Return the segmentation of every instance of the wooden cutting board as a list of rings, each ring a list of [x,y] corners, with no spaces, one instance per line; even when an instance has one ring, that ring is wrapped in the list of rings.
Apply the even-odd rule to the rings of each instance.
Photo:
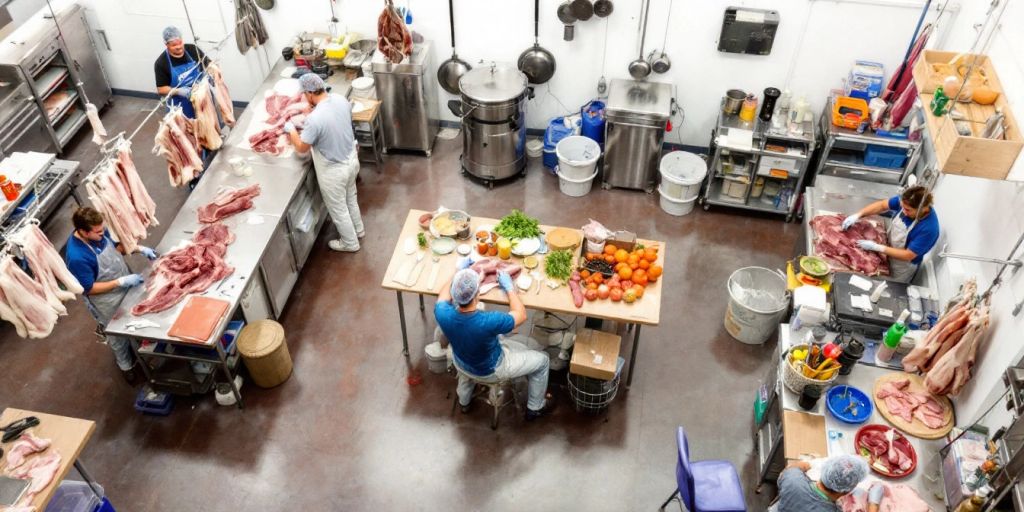
[[[930,394],[927,390],[922,379],[919,375],[902,372],[893,372],[878,378],[875,382],[872,393],[872,399],[877,410],[890,424],[909,435],[923,439],[938,439],[948,434],[954,425],[953,407],[949,399],[944,396],[931,396],[945,407],[946,412],[945,417],[946,421],[942,427],[935,429],[928,427],[917,418],[913,418],[913,422],[907,422],[900,416],[890,413],[884,401],[876,398],[879,389],[888,382],[907,379],[910,383],[907,391]]]

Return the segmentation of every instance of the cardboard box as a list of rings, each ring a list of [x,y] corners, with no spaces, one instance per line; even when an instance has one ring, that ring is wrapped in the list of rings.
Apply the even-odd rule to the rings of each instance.
[[[570,373],[590,377],[602,380],[610,380],[615,377],[616,367],[621,345],[621,337],[610,333],[589,329],[582,329],[578,331],[570,364]],[[595,363],[595,356],[600,356],[601,363]]]
[[[786,460],[798,460],[807,456],[815,458],[828,457],[827,437],[824,416],[788,410],[783,410],[784,456]]]

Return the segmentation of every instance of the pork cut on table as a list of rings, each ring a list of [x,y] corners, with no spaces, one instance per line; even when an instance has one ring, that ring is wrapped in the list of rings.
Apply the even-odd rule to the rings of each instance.
[[[872,251],[866,251],[857,246],[857,240],[869,240],[888,246],[887,234],[873,223],[867,220],[860,220],[844,232],[841,228],[845,216],[838,214],[817,216],[809,222],[815,234],[814,248],[816,255],[826,260],[835,270],[860,272],[866,275],[889,275],[888,261],[886,255]]]
[[[203,162],[200,156],[200,148],[192,121],[185,117],[179,108],[174,108],[163,119],[155,137],[154,153],[163,156],[167,159],[169,179],[172,186],[177,187],[187,184],[203,171]]]
[[[928,393],[914,392],[909,390],[910,379],[903,379],[886,382],[878,390],[875,397],[882,402],[879,406],[884,406],[892,414],[898,416],[908,423],[913,422],[915,418],[929,428],[936,429],[943,427],[946,423],[946,409],[944,405]]]
[[[131,313],[136,316],[167,310],[178,303],[189,294],[204,292],[213,284],[232,274],[235,270],[224,261],[228,246],[236,238],[224,224],[208,224],[194,234],[191,243],[163,255],[155,262],[146,282],[146,298],[132,308]]]
[[[280,155],[288,143],[281,140],[284,130],[285,123],[291,122],[300,130],[306,117],[312,110],[312,106],[305,99],[301,93],[294,96],[272,94],[266,97],[264,104],[268,117],[264,123],[269,127],[256,133],[249,137],[250,148],[256,153],[268,153],[272,155]]]
[[[499,272],[506,271],[514,280],[522,270],[522,266],[516,263],[493,258],[485,258],[473,264],[470,268],[482,276],[482,280],[479,287],[478,294],[483,295],[498,286],[497,276]]]
[[[897,431],[891,446],[884,431],[870,430],[863,433],[859,439],[858,450],[862,448],[867,449],[871,454],[872,460],[884,466],[889,473],[900,475],[905,474],[914,465],[911,456],[912,448],[909,442],[902,434]]]
[[[391,63],[398,64],[407,56],[411,55],[413,46],[412,35],[405,24],[404,20],[394,7],[392,0],[386,0],[386,6],[378,18],[377,29],[378,36],[377,47]]]
[[[9,472],[16,469],[24,463],[28,458],[32,454],[43,451],[50,447],[51,443],[50,439],[44,439],[36,437],[30,432],[25,432],[12,444],[7,448],[6,463],[5,471]]]
[[[213,80],[214,84],[213,92],[217,108],[224,123],[230,127],[235,126],[235,120],[232,101],[221,71],[219,67],[216,63],[212,63],[207,66],[207,71]]]
[[[86,181],[85,186],[89,198],[95,208],[102,213],[110,228],[114,239],[122,244],[129,254],[137,249],[138,242],[148,237],[147,228],[159,224],[155,214],[156,206],[139,176],[131,157],[130,143],[125,142],[119,149],[116,158],[108,160]]]
[[[210,150],[217,150],[222,146],[223,140],[220,134],[220,126],[212,88],[209,80],[201,79],[193,86],[190,99],[195,111],[194,127],[200,146]]]
[[[897,483],[882,483],[884,488],[883,497],[879,506],[879,512],[931,512],[931,508],[917,493],[913,488],[905,484]],[[835,503],[842,512],[868,512],[867,492],[856,492],[843,496]]]
[[[235,214],[252,208],[254,198],[260,195],[261,189],[259,184],[255,184],[243,189],[225,191],[220,194],[210,203],[199,208],[198,213],[198,220],[202,223],[214,223]]]
[[[60,468],[62,460],[61,456],[55,449],[51,448],[44,452],[34,456],[14,470],[9,473],[12,478],[23,479],[30,479],[31,483],[18,503],[26,506],[40,492],[50,485]]]

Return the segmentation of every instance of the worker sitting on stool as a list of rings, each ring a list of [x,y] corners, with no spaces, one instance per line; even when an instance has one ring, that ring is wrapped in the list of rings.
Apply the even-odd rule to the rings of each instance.
[[[856,243],[863,250],[879,252],[889,257],[891,279],[903,283],[909,283],[914,276],[923,258],[934,246],[939,238],[940,228],[936,213],[931,207],[934,199],[924,186],[914,186],[907,189],[899,196],[880,200],[870,204],[854,214],[847,217],[842,224],[842,230],[847,230],[863,216],[882,214],[893,217],[888,234],[890,246],[885,246],[869,240],[860,240]]]
[[[550,411],[551,406],[546,399],[550,359],[546,353],[530,349],[523,341],[504,336],[527,320],[527,312],[514,287],[511,277],[505,272],[499,272],[498,282],[508,297],[510,312],[490,311],[478,311],[480,274],[469,268],[473,261],[466,256],[458,261],[456,274],[441,289],[435,308],[436,321],[452,346],[454,363],[460,372],[457,391],[463,414],[469,411],[475,384],[467,375],[483,379],[508,380],[523,376],[528,376],[528,398],[526,420],[530,421]]]
[[[67,266],[85,290],[85,297],[88,308],[98,323],[105,326],[119,307],[129,288],[139,285],[144,281],[141,275],[131,273],[124,259],[124,246],[114,242],[105,228],[102,214],[93,208],[83,207],[74,212],[72,219],[74,231],[68,240],[66,248]],[[127,338],[115,336],[106,336],[107,343],[114,352],[116,362],[128,383],[133,383],[136,379],[132,349]],[[158,256],[152,248],[139,246],[137,251],[152,260]]]
[[[793,462],[783,471],[778,480],[778,499],[776,504],[769,508],[769,512],[839,512],[836,501],[855,490],[858,484],[866,477],[868,469],[866,462],[862,458],[851,455],[841,455],[827,459],[821,468],[820,481],[814,482],[805,473],[811,469],[810,463],[803,461]],[[877,504],[881,501],[882,491],[881,484],[871,488],[871,503],[876,506],[867,510],[877,512]]]

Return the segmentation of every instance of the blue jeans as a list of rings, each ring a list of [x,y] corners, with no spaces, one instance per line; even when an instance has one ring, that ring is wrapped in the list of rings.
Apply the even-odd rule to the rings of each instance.
[[[106,342],[110,347],[114,354],[116,363],[119,369],[124,370],[129,370],[133,367],[134,361],[134,355],[128,338],[116,336],[106,336]]]
[[[476,382],[487,383],[502,381],[510,381],[518,377],[526,376],[528,380],[528,400],[527,407],[536,412],[544,407],[548,380],[550,359],[546,352],[532,349],[527,346],[532,340],[524,336],[509,337],[501,336],[499,340],[502,348],[502,355],[493,373],[487,376],[476,376],[466,372],[455,363],[459,371],[457,393],[461,405],[469,405]]]

